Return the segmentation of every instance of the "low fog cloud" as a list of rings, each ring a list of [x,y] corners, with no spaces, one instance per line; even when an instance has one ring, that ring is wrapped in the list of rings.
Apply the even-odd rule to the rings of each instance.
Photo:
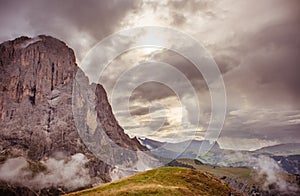
[[[280,164],[270,157],[265,155],[255,155],[247,153],[237,152],[227,154],[223,157],[219,157],[219,161],[221,161],[221,166],[246,167],[253,168],[255,172],[251,173],[252,178],[261,189],[265,191],[269,191],[278,194],[294,195],[295,193],[299,191],[299,188],[295,182],[290,182],[291,175],[286,172],[280,165]],[[227,160],[225,166],[221,160]]]
[[[277,189],[280,193],[286,193],[284,194],[295,193],[299,189],[296,184],[292,184],[287,181],[284,177],[283,174],[284,174],[284,170],[279,166],[277,162],[269,157],[263,156],[262,155],[257,158],[254,158],[256,165],[255,169],[257,169],[258,173],[257,180],[263,182],[262,188],[265,190],[269,190],[271,186],[273,189]]]
[[[44,188],[57,187],[63,187],[69,190],[73,190],[77,188],[84,187],[90,183],[89,169],[84,166],[89,161],[83,154],[79,153],[72,156],[67,159],[60,157],[53,157],[43,161],[41,161],[42,165],[45,166],[45,170],[38,173],[36,173],[30,169],[30,164],[25,158],[21,157],[13,158],[6,160],[4,164],[0,168],[0,180],[2,180],[14,184],[25,186],[35,190],[39,190]]]

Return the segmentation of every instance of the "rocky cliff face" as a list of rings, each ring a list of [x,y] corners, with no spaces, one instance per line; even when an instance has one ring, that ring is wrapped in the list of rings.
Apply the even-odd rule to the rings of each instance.
[[[84,148],[79,139],[76,135],[75,128],[72,122],[71,101],[72,79],[74,74],[78,68],[75,62],[75,57],[73,51],[62,42],[53,38],[45,36],[39,36],[38,38],[32,39],[26,37],[22,37],[12,41],[6,42],[0,45],[0,49],[1,53],[0,58],[0,87],[1,91],[0,98],[0,122],[2,139],[1,144],[4,149],[15,147],[23,150],[30,159],[37,160],[49,155],[56,150],[64,150],[73,153]]]
[[[96,111],[99,122],[102,126],[104,128],[105,132],[109,138],[113,140],[118,146],[134,151],[142,150],[143,151],[147,150],[146,146],[142,146],[139,142],[136,137],[132,139],[127,136],[124,132],[123,128],[117,123],[112,111],[110,104],[107,104],[108,102],[106,93],[104,89],[101,85],[98,84],[95,88],[95,96],[96,94],[95,101]]]
[[[98,159],[89,151],[80,138],[74,121],[72,109],[72,92],[74,77],[79,68],[76,64],[74,53],[65,43],[49,36],[42,35],[35,38],[21,37],[11,41],[5,42],[0,45],[0,136],[1,163],[10,156],[22,156],[35,161],[39,161],[44,159],[59,151],[64,151],[68,156],[78,153],[82,153],[90,159],[88,165],[91,177],[101,176],[106,179],[109,178],[108,174],[111,167]],[[94,96],[95,102],[96,127],[101,127],[106,133],[117,145],[133,150],[147,150],[135,139],[130,139],[119,125],[114,117],[107,99],[105,91],[101,85],[88,85],[88,79],[84,79],[86,88],[96,88]],[[89,121],[87,118],[89,114],[83,114],[84,120]]]

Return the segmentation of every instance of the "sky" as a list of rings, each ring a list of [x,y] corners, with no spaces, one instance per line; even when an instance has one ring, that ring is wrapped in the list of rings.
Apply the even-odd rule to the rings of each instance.
[[[157,26],[171,28],[191,36],[207,50],[219,69],[226,89],[226,111],[225,122],[217,142],[224,148],[237,149],[257,149],[261,147],[283,143],[300,142],[300,19],[300,0],[266,0],[262,1],[236,0],[164,0],[160,1],[148,0],[141,1],[127,0],[107,0],[102,1],[92,0],[83,1],[77,0],[52,1],[40,0],[0,0],[0,43],[23,35],[33,37],[42,34],[47,34],[62,40],[75,51],[78,65],[81,66],[91,49],[102,40],[116,32],[142,26]],[[112,59],[101,80],[111,98],[116,83],[120,84],[114,100],[121,100],[130,82],[155,76],[158,81],[163,80],[174,86],[171,87],[159,82],[148,82],[135,87],[130,96],[129,106],[121,102],[112,105],[118,121],[128,134],[132,136],[147,137],[162,141],[180,141],[188,139],[204,139],[211,115],[211,94],[203,75],[196,69],[193,63],[180,54],[167,49],[149,47],[131,49]],[[152,62],[153,69],[141,69],[143,64],[156,61],[166,63],[179,71],[192,86],[188,88],[176,77],[165,69],[158,71],[164,65]],[[125,38],[113,41],[112,45],[107,45],[102,55],[108,55],[118,47],[123,47],[136,42]],[[129,76],[122,82],[117,82],[125,71]],[[186,46],[185,41],[179,40],[174,44]],[[155,40],[160,35],[150,35]],[[123,113],[130,112],[130,118]],[[89,68],[93,70],[97,64]],[[133,70],[130,76],[129,70]]]

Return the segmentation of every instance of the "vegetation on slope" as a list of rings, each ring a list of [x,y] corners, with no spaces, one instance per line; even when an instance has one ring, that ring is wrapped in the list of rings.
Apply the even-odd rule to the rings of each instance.
[[[181,160],[177,160],[177,162],[188,165],[195,168],[197,170],[199,170],[207,172],[219,177],[225,176],[230,177],[236,178],[242,181],[249,181],[252,177],[253,174],[255,174],[255,171],[252,169],[244,167],[221,167],[203,164],[197,164],[195,161],[197,160],[189,159],[179,159]],[[251,181],[251,183],[255,183],[253,182]]]
[[[170,167],[160,168],[151,170],[137,174],[127,178],[119,180],[114,182],[90,189],[85,190],[78,192],[72,193],[69,195],[138,195],[204,195],[202,196],[209,195],[219,195],[217,196],[227,195],[230,190],[228,186],[224,184],[218,179],[207,173],[186,168]]]

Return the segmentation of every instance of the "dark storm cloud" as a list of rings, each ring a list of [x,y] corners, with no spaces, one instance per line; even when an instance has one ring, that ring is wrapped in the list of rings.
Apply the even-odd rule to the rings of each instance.
[[[217,17],[207,22],[198,30],[207,29],[196,35],[200,41],[210,40],[205,45],[210,51],[224,76],[230,108],[233,100],[240,96],[246,96],[247,100],[251,102],[252,107],[276,107],[279,105],[290,105],[295,108],[300,108],[300,79],[299,75],[300,71],[300,58],[298,54],[300,50],[300,2],[296,0],[284,1],[266,1],[255,4],[255,9],[245,9],[254,5],[252,1],[239,1],[239,3],[231,4],[231,1],[224,0],[217,3],[206,3],[203,5],[196,5],[199,1],[192,1],[186,4],[180,1],[176,2],[170,1],[170,6],[185,13],[193,12],[189,4],[193,3],[195,7],[199,8],[198,11],[205,10],[210,10],[218,4],[222,5],[224,10],[215,11]],[[193,70],[191,72],[190,78],[200,81],[202,77],[193,77]],[[191,14],[186,17],[193,16]]]
[[[290,18],[262,28],[257,31],[247,35],[247,39],[240,43],[236,50],[244,51],[245,52],[239,55],[244,55],[242,58],[237,56],[235,60],[233,58],[230,67],[242,60],[242,62],[228,78],[228,88],[232,87],[244,91],[254,103],[263,105],[274,104],[291,104],[300,109],[300,79],[299,75],[300,71],[300,59],[299,55],[300,47],[300,25],[300,15],[296,19]],[[219,63],[226,63],[226,59],[223,58]]]
[[[297,125],[273,126],[263,127],[264,128],[258,127],[256,127],[252,129],[242,128],[244,129],[223,130],[221,133],[220,137],[224,137],[241,138],[253,139],[258,138],[271,141],[277,141],[280,143],[298,143],[299,141],[299,132],[300,126],[299,124]]]
[[[202,26],[196,27],[197,21],[192,28],[197,28],[195,35],[199,41],[207,41],[206,46],[211,52],[223,75],[227,90],[228,110],[235,109],[246,110],[250,107],[254,110],[243,116],[237,115],[233,117],[227,116],[226,122],[233,122],[223,127],[224,135],[245,138],[263,138],[271,140],[283,139],[288,137],[299,138],[299,124],[289,124],[289,114],[282,113],[282,109],[294,111],[300,114],[300,58],[299,54],[300,48],[300,2],[296,0],[282,1],[265,1],[261,2],[241,1],[237,3],[233,1],[222,0],[222,1],[188,1],[169,1],[168,5],[171,11],[170,22],[175,28],[182,29],[182,23],[176,23],[172,10],[183,15],[189,20],[198,13]],[[192,64],[175,55],[160,54],[159,59],[167,62],[179,69],[195,84],[202,84],[203,78],[191,67],[182,65]],[[268,108],[278,112],[264,113],[264,108]],[[299,121],[299,115],[294,121]],[[203,89],[196,85],[198,89]],[[214,16],[211,20],[210,16]]]
[[[237,67],[240,63],[240,59],[232,57],[232,56],[220,54],[218,54],[214,56],[214,59],[219,68],[221,73],[224,74]]]
[[[167,97],[174,96],[176,96],[176,94],[168,87],[167,86],[160,83],[154,82],[147,82],[149,83],[144,83],[144,84],[137,88],[136,88],[131,97],[131,99],[144,100],[152,101],[155,100],[163,99]]]
[[[33,36],[40,34],[49,34],[65,41],[75,48],[75,50],[79,51],[83,41],[82,39],[86,39],[94,43],[99,41],[106,36],[114,32],[116,28],[127,13],[137,8],[138,2],[133,0],[113,1],[102,1],[92,0],[88,1],[72,0],[63,0],[65,1],[55,0],[50,1],[42,0],[26,0],[22,1],[10,0],[0,0],[0,25],[2,30],[0,37],[0,41],[4,41],[8,39],[12,39],[18,36],[24,35]]]
[[[172,25],[180,26],[181,25],[185,23],[186,22],[186,18],[182,13],[172,12],[171,15],[172,19],[173,17]]]
[[[279,110],[274,108],[266,109],[253,107],[246,109],[241,109],[228,111],[223,131],[221,133],[221,137],[249,138],[260,138],[266,140],[271,140],[275,141],[288,142],[290,143],[295,142],[299,139],[300,117],[299,110],[289,110],[288,108]]]
[[[193,84],[196,89],[196,90],[200,91],[204,89],[207,89],[207,86],[201,73],[197,68],[197,65],[194,64],[189,60],[180,54],[177,53],[173,51],[167,50],[164,51],[156,55],[154,55],[154,59],[168,64],[173,66],[186,76],[189,81]],[[168,76],[172,78],[172,75]]]
[[[183,10],[188,12],[192,12],[203,11],[207,12],[211,7],[214,2],[213,1],[205,0],[190,0],[192,1],[181,0],[177,1],[172,0],[168,1],[168,6],[172,9],[179,10]]]
[[[143,16],[148,14],[154,22],[162,22],[153,24],[168,26],[190,34],[208,49],[219,67],[224,79],[227,93],[228,113],[222,135],[227,137],[246,138],[259,138],[273,140],[289,138],[299,139],[299,126],[300,116],[295,115],[300,113],[300,55],[300,0],[271,0],[257,1],[242,0],[238,1],[230,0],[211,0],[145,1],[141,3],[137,1],[100,1],[60,0],[50,1],[28,0],[21,1],[11,0],[0,0],[0,23],[1,29],[0,42],[23,35],[34,36],[40,34],[49,34],[65,41],[73,48],[79,58],[94,44],[124,25],[128,28],[132,24],[152,25],[152,20]],[[201,74],[189,60],[174,52],[164,50],[152,55],[154,61],[169,63],[183,73],[192,84],[197,93],[205,96],[201,109],[205,117],[202,121],[209,122],[210,114],[210,97],[206,83]],[[132,108],[131,113],[136,118],[155,112],[157,110],[149,111],[146,103],[176,96],[174,92],[167,87],[157,83],[148,83],[136,88],[132,95],[131,101],[137,101],[140,107]],[[186,108],[191,116],[195,113],[193,104],[196,99],[189,98],[183,85],[175,79],[173,75],[152,70],[148,72],[139,72],[134,76],[142,78],[147,78],[152,75],[177,85],[177,93],[186,96],[186,103],[191,104]],[[115,72],[127,62],[119,61],[104,79],[108,81],[119,77]],[[164,126],[165,130],[173,130],[174,126],[171,121]],[[154,119],[148,123],[154,127],[159,125],[158,119]],[[112,43],[102,55],[109,56],[110,48],[114,47]],[[123,38],[113,42],[115,44],[125,45]],[[120,97],[124,96],[124,91],[117,92]],[[126,21],[122,21],[128,14],[132,14]],[[140,124],[132,128],[144,128]],[[135,59],[144,59],[139,57],[133,55]],[[123,84],[130,84],[131,80]],[[272,112],[264,110],[269,108]],[[115,111],[120,113],[125,111]],[[290,112],[281,112],[285,110]]]
[[[149,114],[149,107],[130,107],[130,114],[134,116],[139,116]]]
[[[299,102],[300,98],[300,79],[299,75],[300,71],[300,60],[299,56],[300,46],[300,25],[296,25],[300,23],[300,15],[299,13],[298,19],[289,23],[275,25],[262,30],[256,38],[257,42],[265,46],[266,52],[266,56],[261,57],[254,68],[257,74],[261,79],[259,84],[264,85],[270,83],[279,84],[294,96]]]

